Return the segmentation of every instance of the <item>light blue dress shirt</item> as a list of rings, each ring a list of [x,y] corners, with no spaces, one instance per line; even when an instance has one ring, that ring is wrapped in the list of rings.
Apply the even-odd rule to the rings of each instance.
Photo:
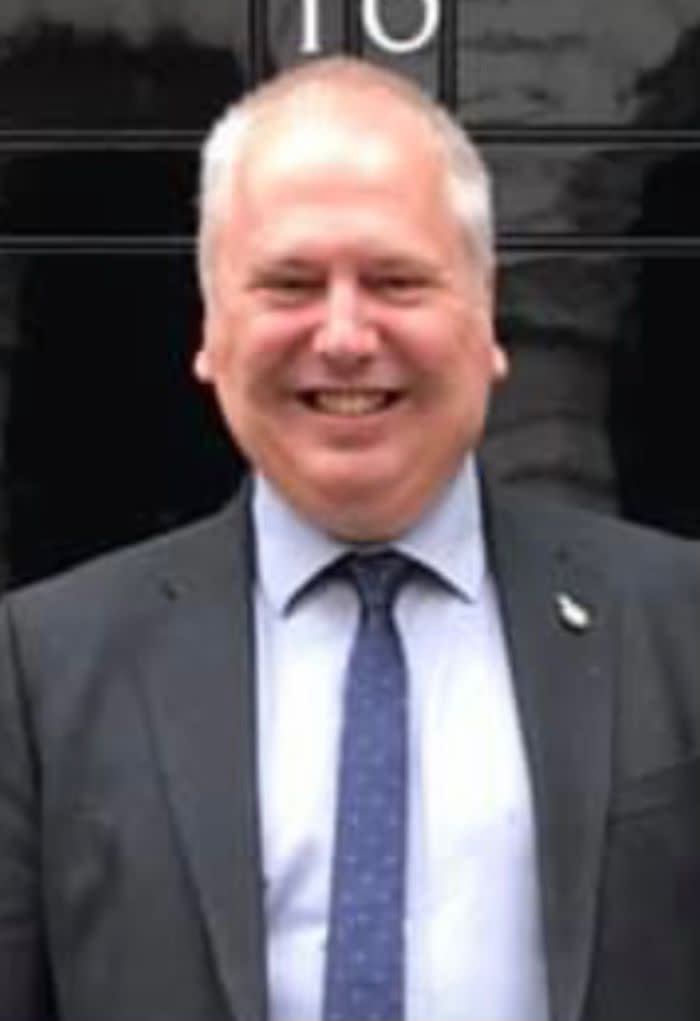
[[[426,565],[437,578],[418,573],[402,590],[395,610],[407,660],[409,680],[409,820],[406,935],[406,1008],[408,1021],[548,1021],[546,974],[530,783],[496,592],[486,560],[476,469],[471,458],[424,518],[393,545]],[[299,518],[263,478],[256,478],[253,503],[258,565],[255,602],[257,638],[259,774],[271,1021],[320,1021],[344,673],[358,618],[355,592],[338,578],[301,592],[310,579],[348,548]]]

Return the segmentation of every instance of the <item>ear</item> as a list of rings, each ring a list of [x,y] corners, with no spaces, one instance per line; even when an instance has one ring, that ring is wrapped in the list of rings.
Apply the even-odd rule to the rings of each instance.
[[[211,308],[205,308],[201,334],[200,346],[194,357],[193,364],[193,372],[198,381],[204,383],[212,383],[214,376],[215,353],[217,344],[217,329],[218,321]]]
[[[486,289],[489,299],[492,335],[491,350],[492,371],[494,381],[499,382],[503,380],[508,376],[510,369],[510,360],[508,354],[495,337],[496,295],[498,271],[498,266],[495,262],[486,269]]]
[[[510,368],[510,361],[507,352],[499,343],[494,340],[492,347],[492,368],[495,381],[502,381],[508,376]]]
[[[207,383],[211,381],[212,377],[212,370],[208,347],[204,343],[196,353],[193,362],[193,371],[196,378],[203,383]]]

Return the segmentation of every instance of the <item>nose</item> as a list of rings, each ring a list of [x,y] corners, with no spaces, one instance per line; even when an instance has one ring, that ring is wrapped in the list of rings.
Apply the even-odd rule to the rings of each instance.
[[[377,344],[376,330],[367,319],[365,303],[359,282],[350,276],[342,276],[331,280],[328,284],[322,319],[314,336],[314,346],[317,353],[340,366],[351,365],[364,361],[375,352]]]

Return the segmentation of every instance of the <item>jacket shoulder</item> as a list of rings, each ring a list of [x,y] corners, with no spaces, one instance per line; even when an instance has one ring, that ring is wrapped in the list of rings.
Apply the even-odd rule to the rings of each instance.
[[[547,499],[509,485],[497,485],[490,488],[488,503],[490,513],[502,519],[509,519],[526,539],[554,551],[570,549],[592,567],[607,577],[612,588],[622,592],[626,590],[639,594],[646,589],[662,595],[666,587],[676,592],[684,585],[700,600],[700,542],[681,537],[599,512]]]
[[[153,599],[181,586],[192,587],[208,586],[234,569],[236,562],[247,559],[249,552],[247,510],[243,499],[236,498],[222,510],[206,518],[164,534],[98,557],[62,573],[11,592],[5,597],[4,604],[11,617],[26,626],[39,627],[50,623],[53,629],[63,625],[74,634],[76,629],[89,630],[93,625],[101,627],[110,619],[122,616],[133,618],[146,610]]]

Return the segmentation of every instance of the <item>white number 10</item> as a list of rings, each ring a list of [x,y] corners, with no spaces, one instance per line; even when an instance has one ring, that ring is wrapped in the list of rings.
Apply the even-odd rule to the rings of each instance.
[[[380,0],[362,0],[362,19],[365,32],[377,46],[389,53],[404,54],[416,51],[424,46],[431,40],[437,29],[440,18],[440,0],[421,0],[423,9],[423,18],[421,26],[413,36],[403,39],[396,39],[387,34],[379,12]],[[314,54],[319,52],[321,48],[319,37],[319,0],[302,0],[303,5],[302,16],[302,29],[301,52],[305,54]]]

